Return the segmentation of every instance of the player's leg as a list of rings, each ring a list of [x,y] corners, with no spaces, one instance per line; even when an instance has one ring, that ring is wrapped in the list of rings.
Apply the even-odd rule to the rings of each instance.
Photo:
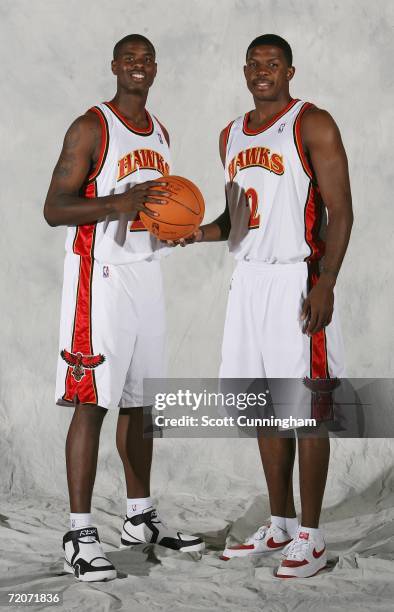
[[[254,268],[248,264],[239,263],[233,275],[227,308],[222,349],[222,361],[219,374],[222,386],[231,386],[231,382],[226,383],[226,378],[263,380],[266,375],[259,338],[261,331],[262,312],[261,305],[261,295],[265,288],[254,273]],[[294,460],[294,440],[268,437],[270,431],[265,428],[265,434],[258,438],[261,456],[267,479],[271,511],[271,518],[244,542],[238,545],[226,547],[221,557],[224,561],[232,558],[263,554],[273,552],[287,545],[291,539],[286,529],[286,508],[289,508],[288,517],[295,517],[291,478]],[[280,457],[280,461],[276,464],[271,459]],[[235,391],[239,388],[240,383],[234,382]]]
[[[259,449],[268,489],[271,513],[271,524],[277,528],[278,533],[283,533],[279,541],[292,539],[298,526],[295,509],[292,483],[296,444],[294,435],[291,431],[280,437],[276,430],[270,431],[270,428],[262,428],[258,435]],[[292,306],[288,304],[288,296],[286,292],[282,297],[280,304],[273,304],[277,283],[276,266],[259,264],[255,266],[247,265],[246,274],[253,278],[254,290],[254,299],[252,303],[252,316],[255,321],[262,321],[257,332],[258,347],[263,360],[265,372],[270,386],[270,378],[284,376],[283,371],[273,371],[270,352],[272,347],[279,357],[282,347],[276,346],[281,329],[281,324],[276,313],[278,308],[291,312]],[[279,363],[283,363],[286,357],[282,357]]]
[[[72,514],[90,514],[93,489],[96,473],[99,442],[101,427],[107,410],[97,406],[93,406],[77,404],[70,424],[66,441],[66,461],[67,475],[70,503],[70,510]],[[85,519],[74,517],[74,525],[76,529],[91,525],[91,519],[87,518],[87,524],[82,524]]]
[[[70,503],[71,530],[64,535],[63,546],[65,554],[64,569],[82,581],[92,581],[109,580],[116,577],[116,570],[103,551],[100,542],[97,529],[92,525],[91,508],[91,503],[96,471],[100,432],[106,409],[96,406],[82,405],[78,404],[75,408],[74,414],[69,429],[66,442],[66,457],[67,475]]]
[[[150,476],[152,459],[153,443],[153,438],[149,437],[143,438],[144,422],[144,413],[142,407],[137,407],[130,409],[120,408],[117,425],[116,440],[117,447],[124,469],[128,499],[140,499],[150,497]]]
[[[265,363],[270,377],[297,379],[295,383],[300,389],[300,393],[291,393],[290,401],[284,402],[279,410],[286,412],[286,404],[292,408],[287,416],[298,418],[310,418],[310,395],[305,391],[301,382],[302,377],[310,375],[310,363],[317,364],[317,355],[311,355],[312,341],[302,333],[302,328],[299,316],[303,297],[307,290],[307,268],[297,264],[288,271],[278,268],[274,291],[275,299],[271,299],[268,308],[272,308],[270,318],[274,323],[266,330],[265,337],[269,349],[265,354]],[[301,507],[302,511],[301,522],[291,544],[286,550],[286,554],[278,570],[278,577],[307,577],[313,575],[326,566],[326,554],[323,536],[318,527],[323,496],[326,482],[329,456],[329,440],[319,432],[319,437],[308,437],[299,440],[299,462]],[[317,352],[323,355],[324,351]]]
[[[95,479],[100,432],[106,408],[117,407],[120,398],[127,369],[120,358],[126,354],[127,366],[131,358],[127,353],[129,340],[122,329],[117,335],[117,327],[114,323],[119,319],[124,321],[125,315],[117,301],[116,274],[110,277],[89,257],[80,257],[70,253],[66,257],[60,335],[60,355],[58,364],[57,387],[58,403],[76,407],[66,441],[66,459],[71,511],[70,520],[72,529],[62,538],[65,557],[64,569],[82,581],[108,580],[116,577],[116,571],[103,552],[96,527],[93,526],[90,512],[93,487]]]
[[[277,437],[272,435],[268,436],[262,433],[258,438],[259,447],[261,459],[266,479],[269,494],[271,514],[277,517],[283,517],[286,519],[295,519],[296,515],[293,492],[293,470],[295,457],[296,445],[295,437],[283,438]],[[288,528],[291,521],[285,520],[283,526],[291,536],[293,530]]]
[[[167,527],[159,518],[150,495],[150,474],[153,439],[143,437],[149,414],[149,401],[144,397],[143,380],[151,378],[165,378],[165,308],[160,265],[158,261],[146,261],[122,267],[124,285],[128,287],[133,309],[137,314],[137,336],[120,403],[117,431],[117,447],[124,466],[127,490],[127,508],[121,538],[121,545],[128,548],[141,543],[156,543],[171,549],[190,552],[203,550],[204,544],[201,538],[184,534],[177,530]]]
[[[322,504],[326,483],[328,470],[330,451],[330,444],[328,435],[320,437],[300,437],[298,441],[300,484],[301,508],[302,513],[301,522],[302,526],[315,529],[318,529]]]

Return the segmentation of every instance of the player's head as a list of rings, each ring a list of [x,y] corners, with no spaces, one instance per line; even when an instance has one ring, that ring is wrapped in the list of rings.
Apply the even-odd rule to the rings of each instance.
[[[292,64],[293,59],[291,47],[287,41],[278,35],[272,34],[264,34],[254,39],[248,47],[246,54],[246,64],[244,67],[244,72],[248,88],[257,100],[266,101],[275,101],[284,93],[288,94],[289,88],[289,82],[293,78],[295,70]]]
[[[131,34],[126,36],[116,43],[113,50],[113,59],[111,65],[112,71],[117,77],[118,87],[130,93],[146,93],[152,84],[156,75],[157,69],[157,65],[155,59],[155,49],[151,41],[144,36],[139,34]]]

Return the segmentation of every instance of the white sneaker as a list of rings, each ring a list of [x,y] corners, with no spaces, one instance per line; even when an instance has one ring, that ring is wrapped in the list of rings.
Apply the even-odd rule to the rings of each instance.
[[[63,547],[65,556],[64,567],[64,571],[74,574],[75,578],[81,581],[101,581],[114,579],[117,575],[116,569],[105,555],[102,549],[99,538],[97,529],[94,527],[89,527],[67,532],[63,538]]]
[[[327,555],[326,546],[322,535],[314,537],[309,533],[299,529],[294,539],[289,546],[285,557],[281,562],[276,575],[279,578],[303,578],[312,577],[325,568],[327,564]]]
[[[125,517],[121,538],[121,548],[128,548],[143,543],[157,544],[171,549],[183,552],[200,552],[204,550],[205,545],[202,539],[196,536],[189,535],[170,529],[158,518],[156,510],[151,507],[138,514],[131,517]]]
[[[234,557],[242,557],[256,555],[273,552],[283,548],[291,542],[291,538],[287,531],[282,529],[275,525],[271,524],[272,525],[264,525],[257,530],[254,534],[247,539],[245,543],[229,547],[225,549],[220,557],[223,560],[228,560]]]

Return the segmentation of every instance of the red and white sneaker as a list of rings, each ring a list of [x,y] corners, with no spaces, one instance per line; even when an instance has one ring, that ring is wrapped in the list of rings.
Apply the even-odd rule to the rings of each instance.
[[[291,542],[291,536],[284,530],[275,525],[264,525],[257,530],[254,534],[247,539],[245,543],[226,548],[220,558],[221,559],[226,561],[234,557],[241,557],[257,555],[273,552],[282,549]]]
[[[283,559],[278,569],[276,576],[279,578],[307,578],[315,575],[326,567],[327,563],[327,556],[326,545],[322,536],[313,537],[310,533],[299,529],[294,539],[287,548],[286,555]]]

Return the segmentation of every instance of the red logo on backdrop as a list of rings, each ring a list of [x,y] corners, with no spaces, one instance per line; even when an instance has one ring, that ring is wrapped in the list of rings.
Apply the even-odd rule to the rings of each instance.
[[[71,373],[74,379],[79,383],[85,375],[85,369],[93,369],[102,364],[105,360],[105,356],[101,354],[95,355],[84,355],[80,352],[74,353],[69,352],[65,349],[60,352],[61,356],[72,369]]]

